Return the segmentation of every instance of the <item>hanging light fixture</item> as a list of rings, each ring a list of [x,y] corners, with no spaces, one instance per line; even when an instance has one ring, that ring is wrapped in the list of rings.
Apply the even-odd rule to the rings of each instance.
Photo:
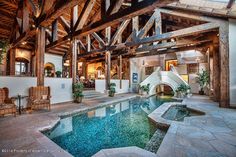
[[[70,66],[69,60],[66,60],[63,65],[67,67]]]

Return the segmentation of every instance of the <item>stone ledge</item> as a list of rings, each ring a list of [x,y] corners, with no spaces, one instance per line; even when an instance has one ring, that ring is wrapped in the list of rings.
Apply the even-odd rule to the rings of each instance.
[[[99,151],[99,152],[92,156],[93,157],[157,157],[159,156],[155,154],[148,151],[135,146],[133,146],[131,147],[114,148],[112,149],[103,149]]]

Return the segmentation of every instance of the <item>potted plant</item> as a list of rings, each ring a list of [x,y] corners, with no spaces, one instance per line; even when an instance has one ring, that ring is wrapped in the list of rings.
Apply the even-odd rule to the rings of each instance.
[[[116,88],[116,84],[114,83],[110,83],[109,86],[109,92],[108,93],[110,97],[114,97],[114,95],[116,91],[115,86]]]
[[[150,84],[146,84],[148,85],[139,86],[140,92],[141,90],[141,95],[145,95],[149,94],[150,86]]]
[[[209,73],[205,70],[201,71],[203,72],[196,74],[198,75],[196,79],[197,79],[197,83],[199,83],[200,87],[199,95],[200,93],[200,95],[204,95],[204,87],[208,86],[209,82]]]
[[[180,84],[175,91],[176,93],[176,97],[179,98],[183,98],[188,94],[190,93],[190,88],[191,90],[190,86],[189,86],[185,84]]]
[[[61,71],[57,71],[55,72],[57,77],[60,78],[62,73]]]
[[[73,93],[74,101],[77,103],[81,103],[82,101],[83,96],[84,98],[83,91],[84,87],[83,83],[77,83],[73,84],[73,91],[74,89]]]

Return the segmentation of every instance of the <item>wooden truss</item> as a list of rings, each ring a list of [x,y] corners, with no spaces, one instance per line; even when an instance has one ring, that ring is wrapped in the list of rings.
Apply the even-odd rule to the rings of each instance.
[[[43,85],[43,72],[42,70],[44,51],[61,55],[65,58],[69,57],[71,61],[71,74],[74,83],[76,80],[76,66],[78,60],[83,60],[91,61],[105,59],[107,88],[110,80],[110,69],[111,59],[119,57],[122,63],[122,57],[139,57],[149,55],[160,54],[186,50],[196,48],[202,48],[208,46],[215,41],[208,35],[216,31],[219,35],[219,63],[221,70],[214,76],[220,76],[218,84],[215,88],[219,91],[219,99],[222,107],[227,107],[229,100],[229,91],[228,36],[228,24],[226,21],[199,15],[190,15],[186,13],[178,11],[174,11],[160,8],[177,1],[175,0],[152,0],[134,1],[127,3],[123,0],[109,1],[111,0],[102,0],[98,9],[92,14],[93,9],[97,6],[98,0],[57,0],[45,13],[45,3],[37,6],[30,0],[24,0],[22,6],[23,18],[15,20],[17,24],[16,29],[12,36],[11,50],[21,45],[23,41],[31,40],[36,43],[35,51],[37,63],[37,69],[38,85]],[[178,26],[172,25],[172,31],[167,31],[168,27],[163,30],[163,19],[166,15],[170,18],[178,17],[176,21],[181,21],[181,18],[186,19],[186,23],[184,28]],[[140,23],[139,19],[143,16],[149,17],[146,22]],[[70,20],[63,14],[69,10]],[[203,36],[203,38],[195,38],[198,36]],[[81,7],[80,15],[79,13],[79,7]],[[191,20],[195,22],[191,25]],[[32,20],[29,15],[33,16]],[[60,26],[62,29],[57,28]]]

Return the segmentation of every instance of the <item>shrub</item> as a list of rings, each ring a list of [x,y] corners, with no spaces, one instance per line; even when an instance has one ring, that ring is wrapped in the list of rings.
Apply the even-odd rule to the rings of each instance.
[[[150,84],[148,83],[147,85],[139,86],[140,90],[145,92],[149,93],[150,88]]]
[[[77,83],[73,84],[73,90],[74,88],[73,95],[75,99],[76,99],[80,97],[84,97],[83,92],[84,87],[83,83]]]
[[[110,83],[109,86],[109,96],[113,97],[116,92],[116,88],[115,90],[116,84],[114,83]]]
[[[57,76],[57,77],[61,77],[62,72],[61,71],[57,71],[55,72]]]

